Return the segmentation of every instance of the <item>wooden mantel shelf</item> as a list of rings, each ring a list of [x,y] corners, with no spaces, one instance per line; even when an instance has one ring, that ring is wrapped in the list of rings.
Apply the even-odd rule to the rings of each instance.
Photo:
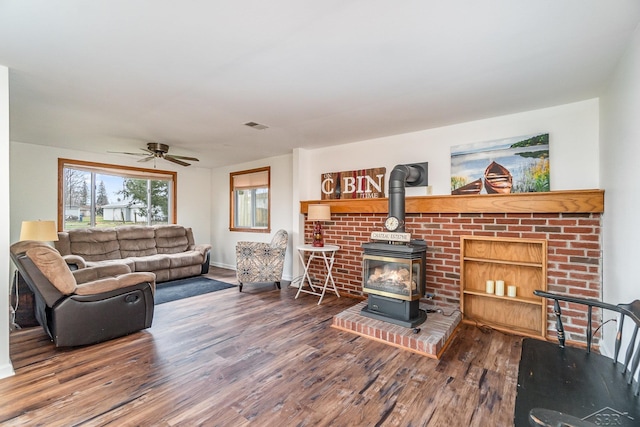
[[[558,191],[536,193],[499,194],[491,195],[443,195],[411,197],[407,197],[405,203],[406,213],[553,213],[604,213],[604,190],[588,190]],[[307,214],[309,204],[327,204],[331,206],[332,213],[372,213],[376,214],[388,212],[388,199],[384,198],[373,199],[330,200],[300,201],[300,213]]]

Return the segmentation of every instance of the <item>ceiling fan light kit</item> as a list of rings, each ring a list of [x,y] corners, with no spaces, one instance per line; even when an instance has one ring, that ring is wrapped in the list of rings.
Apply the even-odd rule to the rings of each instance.
[[[147,162],[153,159],[159,158],[184,166],[188,166],[192,165],[184,160],[193,161],[199,161],[199,159],[194,157],[182,156],[167,154],[169,150],[169,146],[166,144],[151,142],[147,144],[147,148],[141,148],[146,153],[138,153],[120,152],[123,154],[139,156],[146,156],[138,161],[139,162]]]

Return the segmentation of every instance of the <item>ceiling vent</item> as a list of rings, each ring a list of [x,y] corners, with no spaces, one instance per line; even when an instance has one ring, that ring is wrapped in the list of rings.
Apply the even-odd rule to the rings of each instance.
[[[254,129],[259,130],[263,130],[268,128],[268,126],[264,125],[254,122],[248,122],[243,125],[245,125]]]

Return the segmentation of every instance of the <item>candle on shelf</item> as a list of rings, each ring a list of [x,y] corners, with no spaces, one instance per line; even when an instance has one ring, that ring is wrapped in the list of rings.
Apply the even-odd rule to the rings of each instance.
[[[515,297],[516,295],[516,286],[514,285],[509,285],[507,289],[507,295],[510,297]]]
[[[504,281],[502,280],[497,280],[495,283],[495,294],[498,296],[504,296]]]
[[[487,280],[486,283],[486,293],[491,294],[495,293],[494,292],[494,281],[492,280]]]

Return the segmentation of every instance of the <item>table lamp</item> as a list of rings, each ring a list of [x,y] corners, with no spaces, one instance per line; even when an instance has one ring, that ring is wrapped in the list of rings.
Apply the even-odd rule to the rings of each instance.
[[[309,205],[308,210],[308,215],[307,217],[308,221],[314,221],[313,234],[313,241],[312,245],[315,247],[324,247],[323,233],[321,221],[327,221],[331,219],[330,205]]]
[[[54,241],[58,241],[58,236],[55,221],[44,221],[38,220],[36,221],[23,221],[21,226],[20,241],[29,240],[47,242]]]

